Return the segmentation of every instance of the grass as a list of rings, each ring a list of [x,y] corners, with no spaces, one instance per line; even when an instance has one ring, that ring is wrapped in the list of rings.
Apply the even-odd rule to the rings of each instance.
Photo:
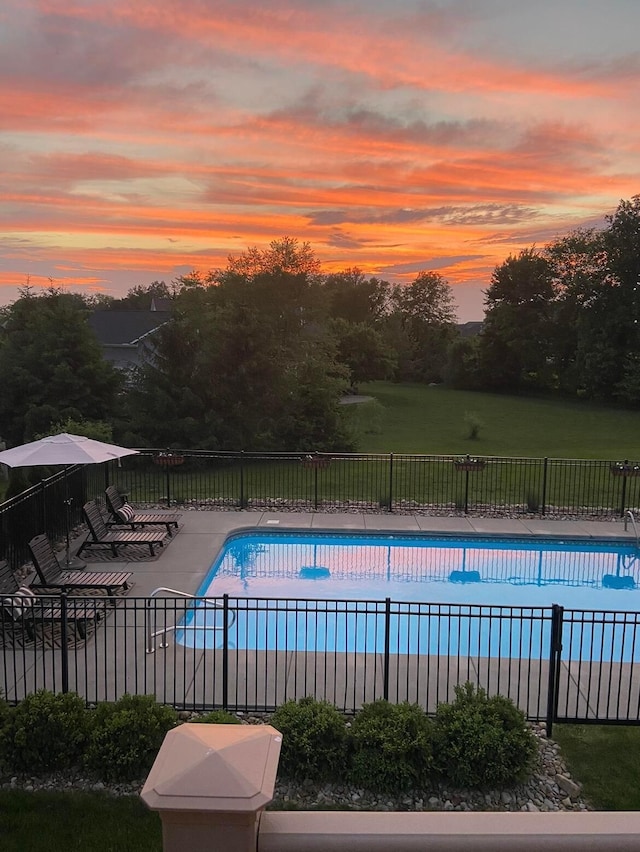
[[[582,783],[584,795],[597,810],[640,810],[640,728],[628,726],[576,725],[555,725],[553,731],[553,737],[559,744],[573,777]]]
[[[466,454],[511,457],[539,457],[585,459],[637,459],[639,454],[640,412],[616,409],[585,402],[558,399],[521,397],[452,390],[415,384],[397,384],[378,382],[362,386],[360,391],[376,400],[375,428],[363,432],[360,448],[361,452],[382,453]],[[468,414],[475,415],[482,424],[477,440],[469,439]],[[365,417],[367,407],[365,403],[360,406]]]
[[[106,794],[77,792],[46,792],[0,791],[0,832],[2,852],[72,852],[77,849],[86,852],[162,852],[161,822],[157,813],[151,811],[136,797],[114,797]]]

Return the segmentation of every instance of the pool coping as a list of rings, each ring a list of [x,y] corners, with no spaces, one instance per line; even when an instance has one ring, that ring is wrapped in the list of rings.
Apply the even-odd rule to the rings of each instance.
[[[632,530],[624,531],[622,520],[558,520],[538,518],[517,519],[446,516],[355,513],[299,513],[270,511],[250,513],[241,511],[185,510],[174,508],[181,515],[179,534],[174,536],[169,547],[160,551],[156,560],[145,561],[127,560],[126,547],[119,550],[119,559],[110,563],[110,569],[132,571],[135,584],[134,596],[143,598],[159,587],[169,587],[193,594],[231,535],[235,533],[259,532],[264,529],[286,533],[304,532],[384,534],[391,535],[409,534],[495,537],[591,540],[595,539],[636,540]]]
[[[547,530],[531,531],[522,530],[517,532],[468,530],[386,529],[360,529],[325,526],[321,528],[301,526],[279,526],[279,518],[277,522],[260,523],[246,526],[242,525],[226,532],[212,556],[205,575],[200,579],[195,594],[202,595],[201,587],[213,567],[219,560],[229,542],[246,535],[300,536],[309,538],[315,536],[370,537],[417,539],[425,538],[452,539],[467,538],[471,540],[513,542],[525,540],[574,543],[590,541],[614,545],[634,542],[635,534],[628,531],[608,529],[598,535],[594,532],[570,533],[560,531],[548,532]]]

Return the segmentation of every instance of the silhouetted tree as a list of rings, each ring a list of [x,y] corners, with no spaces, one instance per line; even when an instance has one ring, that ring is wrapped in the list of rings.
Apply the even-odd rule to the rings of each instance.
[[[116,395],[121,383],[121,376],[103,359],[101,350],[87,322],[88,306],[82,296],[51,288],[38,296],[29,290],[21,291],[21,297],[6,310],[0,339],[0,433],[12,446],[30,440],[37,434],[46,434],[53,425],[69,418],[75,420],[110,421],[116,406]]]
[[[556,290],[550,266],[546,258],[533,248],[523,250],[516,256],[511,256],[494,270],[490,286],[485,293],[486,315],[479,346],[481,380],[486,388],[515,391],[530,388],[548,388],[553,366],[550,357],[552,334],[552,306],[556,296]]]

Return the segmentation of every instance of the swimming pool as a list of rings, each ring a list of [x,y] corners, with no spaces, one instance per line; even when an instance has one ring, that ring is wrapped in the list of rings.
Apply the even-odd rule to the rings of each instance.
[[[198,589],[198,596],[220,599],[224,594],[233,599],[237,618],[226,639],[234,647],[253,647],[266,649],[379,652],[390,632],[392,653],[428,653],[441,646],[456,654],[502,655],[512,648],[527,648],[535,656],[548,653],[550,608],[554,604],[579,610],[594,610],[618,613],[640,611],[640,558],[634,542],[624,541],[418,535],[309,533],[258,531],[230,536]],[[220,611],[208,607],[206,612],[191,613],[176,637],[190,647],[218,647],[223,636]],[[594,625],[589,636],[574,641],[610,647],[618,643],[621,657],[640,655],[640,636],[636,644],[635,630],[619,640],[608,624]],[[385,599],[393,601],[392,611],[383,606]],[[264,600],[263,606],[248,602]],[[521,617],[512,618],[514,608]]]
[[[267,532],[238,534],[228,540],[198,589],[198,595],[212,597],[224,594],[235,596],[376,600],[391,599],[418,602],[549,606],[554,603],[587,608],[640,608],[640,559],[634,543],[616,541],[515,538],[284,533]]]

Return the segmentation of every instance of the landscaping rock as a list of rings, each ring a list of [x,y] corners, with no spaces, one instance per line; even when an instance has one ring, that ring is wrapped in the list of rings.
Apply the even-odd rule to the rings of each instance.
[[[578,797],[580,793],[580,785],[576,783],[565,774],[557,774],[555,777],[556,782],[561,789],[572,799],[574,799]]]

